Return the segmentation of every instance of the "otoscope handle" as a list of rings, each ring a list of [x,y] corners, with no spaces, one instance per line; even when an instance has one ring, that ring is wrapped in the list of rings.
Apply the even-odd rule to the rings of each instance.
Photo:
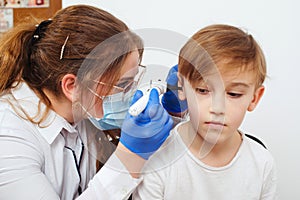
[[[146,107],[149,100],[150,91],[153,89],[155,89],[157,90],[159,95],[163,94],[164,92],[164,87],[159,85],[157,85],[147,91],[146,92],[142,97],[129,108],[129,114],[133,116],[137,116],[138,115],[142,112],[143,112]]]

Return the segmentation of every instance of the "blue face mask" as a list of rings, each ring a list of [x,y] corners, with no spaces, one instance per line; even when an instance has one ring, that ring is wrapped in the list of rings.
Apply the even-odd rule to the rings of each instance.
[[[107,96],[103,99],[103,105],[102,103],[103,111],[103,116],[104,117],[100,118],[89,117],[89,119],[98,129],[103,130],[108,130],[121,128],[122,125],[131,103],[133,96],[132,92],[130,92],[126,93],[123,98],[123,92]]]

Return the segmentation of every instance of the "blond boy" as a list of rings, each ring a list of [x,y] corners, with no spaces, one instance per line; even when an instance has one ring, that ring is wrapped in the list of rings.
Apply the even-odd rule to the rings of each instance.
[[[262,50],[252,36],[233,26],[217,24],[206,27],[195,33],[180,51],[178,67],[178,87],[179,85],[178,96],[181,101],[187,101],[189,120],[178,124],[172,131],[168,139],[158,152],[154,154],[149,165],[144,170],[144,179],[134,194],[133,199],[197,199],[206,200],[277,199],[275,164],[270,152],[252,136],[243,132],[239,128],[247,111],[252,112],[259,102],[264,92],[263,82],[266,76],[266,63]]]

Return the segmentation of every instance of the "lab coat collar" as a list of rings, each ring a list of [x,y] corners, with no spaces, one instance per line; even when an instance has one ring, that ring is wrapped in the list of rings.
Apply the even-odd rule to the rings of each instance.
[[[63,128],[67,130],[68,132],[72,133],[77,132],[76,130],[76,126],[73,126],[62,117],[57,114],[52,110],[50,110],[46,120],[39,125],[36,125],[36,128],[45,140],[50,144],[52,144],[55,139],[60,133]],[[11,90],[12,94],[17,101],[18,99],[18,101],[22,107],[30,116],[34,116],[37,112],[38,108],[39,99],[37,96],[29,87],[25,82],[22,82],[15,88]],[[41,107],[42,113],[46,106],[42,103]]]

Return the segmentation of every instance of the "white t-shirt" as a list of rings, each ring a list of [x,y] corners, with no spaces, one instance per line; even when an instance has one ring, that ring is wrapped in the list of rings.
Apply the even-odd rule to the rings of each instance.
[[[133,179],[118,158],[113,154],[115,146],[110,143],[103,133],[95,128],[88,120],[84,120],[74,126],[70,125],[66,120],[52,111],[43,125],[48,125],[50,126],[40,127],[25,120],[15,112],[21,113],[20,108],[24,109],[29,116],[33,116],[37,113],[38,105],[38,98],[28,86],[23,83],[9,93],[0,97],[0,200],[7,200],[28,199],[33,200],[46,199],[50,200],[55,199],[71,200],[78,197],[79,182],[83,192],[79,199],[126,199],[131,193],[140,181],[139,179]],[[96,160],[107,161],[103,168],[96,175]],[[80,156],[81,158],[79,173],[76,167],[80,165],[79,164]],[[19,105],[14,109],[10,104]],[[76,166],[74,156],[76,156],[77,166]],[[108,161],[107,160],[112,153],[112,155]],[[81,147],[83,142],[84,148]]]
[[[269,152],[260,144],[242,134],[243,141],[237,153],[233,159],[228,165],[221,167],[212,167],[205,164],[198,159],[189,151],[176,130],[180,124],[178,124],[172,131],[169,137],[160,150],[153,155],[144,170],[143,180],[134,193],[133,199],[137,199],[150,200],[154,199],[179,200],[192,200],[196,199],[207,200],[255,200],[266,199],[270,200],[277,199],[276,182],[276,176],[273,158]]]

